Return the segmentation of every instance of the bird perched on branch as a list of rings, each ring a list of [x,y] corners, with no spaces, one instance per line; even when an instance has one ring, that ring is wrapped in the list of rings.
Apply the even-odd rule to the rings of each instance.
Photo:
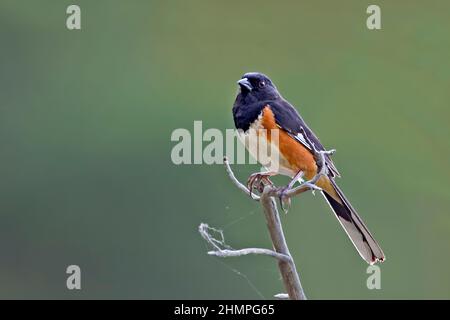
[[[309,180],[316,176],[319,169],[319,165],[314,154],[315,150],[326,151],[312,130],[308,127],[294,107],[282,97],[273,83],[266,75],[259,73],[246,73],[238,82],[240,89],[233,107],[234,122],[240,136],[249,151],[268,171],[252,174],[249,179],[248,184],[251,193],[256,181],[260,183],[271,183],[268,177],[279,174],[288,176],[292,179],[286,189],[292,188],[296,182],[304,178]],[[341,176],[327,153],[325,157],[326,175],[321,176],[316,185],[321,188],[321,192],[362,258],[370,264],[384,261],[385,257],[383,251],[373,237],[360,217],[335,182],[335,178]],[[268,152],[264,156],[270,160],[270,164],[262,160],[262,144]],[[256,144],[251,142],[257,140]]]

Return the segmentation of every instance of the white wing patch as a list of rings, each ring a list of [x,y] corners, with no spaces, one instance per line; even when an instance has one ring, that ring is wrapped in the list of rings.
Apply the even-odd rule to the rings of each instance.
[[[298,133],[295,135],[293,135],[294,138],[301,143],[307,148],[310,150],[312,150],[312,149],[311,145],[307,142],[303,134],[302,133]]]
[[[308,143],[303,134],[299,132],[300,133],[295,134],[291,132],[287,131],[289,135],[295,139],[303,145],[308,149],[311,151],[313,150],[312,146]],[[279,125],[277,126],[283,130],[286,130]]]

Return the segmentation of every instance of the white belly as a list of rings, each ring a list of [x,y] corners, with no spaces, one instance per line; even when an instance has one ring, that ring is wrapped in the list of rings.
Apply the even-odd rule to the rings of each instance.
[[[266,130],[261,127],[261,117],[256,120],[247,131],[238,130],[238,137],[245,146],[251,156],[255,159],[270,172],[274,172],[291,177],[294,177],[296,173],[291,170],[288,162],[280,152],[278,145],[278,129],[271,132],[271,141],[268,141],[267,137]]]

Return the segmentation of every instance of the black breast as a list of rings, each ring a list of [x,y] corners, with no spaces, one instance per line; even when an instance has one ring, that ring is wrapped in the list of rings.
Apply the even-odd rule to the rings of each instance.
[[[241,129],[247,131],[252,123],[256,120],[264,108],[267,102],[256,102],[251,104],[241,103],[237,100],[232,108],[235,125],[237,129]]]

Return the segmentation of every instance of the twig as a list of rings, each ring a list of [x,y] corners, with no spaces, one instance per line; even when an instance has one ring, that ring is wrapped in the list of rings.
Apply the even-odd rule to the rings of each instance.
[[[273,296],[278,299],[283,300],[289,299],[289,295],[284,293],[280,293]]]
[[[265,255],[273,257],[287,262],[290,260],[290,257],[276,252],[272,250],[260,248],[250,248],[235,250],[226,244],[224,239],[222,230],[219,230],[211,227],[207,224],[201,223],[199,227],[199,232],[204,239],[212,246],[217,250],[207,252],[210,255],[221,257],[235,257],[253,254],[256,255]],[[221,235],[221,239],[219,240],[213,237],[209,231],[210,230]],[[226,249],[221,248],[221,246],[225,247]]]
[[[242,191],[248,195],[249,193],[250,195],[250,190],[244,185],[240,182],[239,182],[235,176],[233,171],[232,170],[227,157],[224,157],[223,160],[226,171],[229,177],[234,184]],[[251,198],[259,202],[260,198],[259,196],[254,194],[255,193],[251,193]]]
[[[233,250],[228,250],[228,249],[217,251],[209,251],[208,254],[211,255],[221,257],[234,257],[247,255],[251,254],[260,255],[265,255],[269,256],[288,262],[290,259],[289,257],[271,250],[267,249],[255,248],[245,248],[247,249]]]
[[[288,262],[280,260],[278,262],[279,269],[284,283],[285,288],[288,294],[290,299],[295,300],[306,300],[306,299],[295,265],[294,261],[289,251],[285,238],[275,200],[268,194],[272,191],[272,187],[266,186],[261,197],[261,204],[266,217],[266,221],[269,232],[275,251],[291,258]]]

